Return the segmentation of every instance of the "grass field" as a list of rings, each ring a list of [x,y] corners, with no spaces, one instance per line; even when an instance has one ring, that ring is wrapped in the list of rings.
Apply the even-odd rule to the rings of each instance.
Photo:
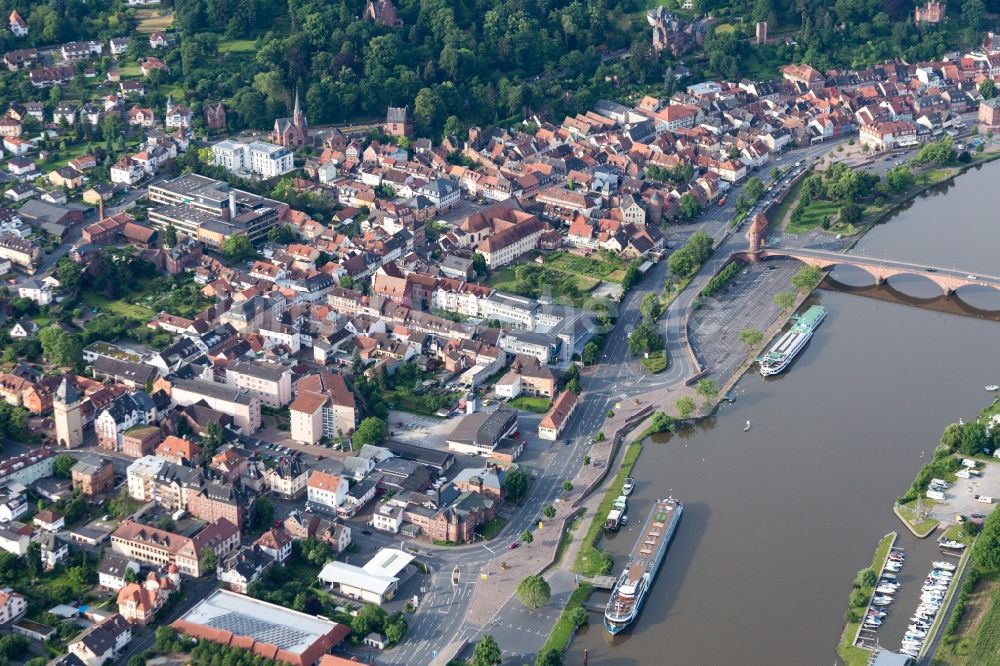
[[[507,406],[517,409],[529,411],[536,413],[543,413],[547,412],[551,405],[551,401],[546,398],[538,396],[533,396],[521,395],[507,402]]]
[[[611,509],[615,499],[620,495],[625,479],[629,476],[642,449],[640,442],[632,442],[625,452],[622,465],[609,487],[605,495],[592,517],[586,533],[583,538],[583,543],[574,565],[574,570],[581,574],[591,576],[607,573],[610,568],[608,564],[613,564],[608,555],[596,547],[596,542],[603,527],[605,518]]]
[[[84,304],[92,308],[99,308],[103,311],[108,311],[121,316],[139,319],[147,319],[151,318],[156,314],[153,310],[145,306],[133,303],[129,303],[123,300],[111,300],[99,294],[89,291],[84,291],[81,295],[81,299]]]
[[[138,19],[137,32],[147,34],[157,31],[163,31],[168,29],[172,24],[174,16],[172,11],[154,8],[139,9],[135,11],[136,18]]]
[[[899,505],[896,508],[900,516],[917,532],[918,536],[923,537],[927,535],[937,527],[939,521],[935,519],[926,517],[927,511],[936,503],[934,500],[924,499],[921,504],[922,511],[918,511],[917,505],[917,501]]]
[[[955,639],[945,639],[935,657],[934,664],[946,664],[950,666],[1000,666],[1000,577],[993,575],[980,579],[965,606]]]
[[[545,259],[545,267],[563,272],[588,277],[599,277],[604,280],[620,284],[624,276],[626,267],[625,263],[618,259],[612,260],[604,258],[584,257],[567,253],[559,252],[548,255]]]
[[[813,200],[806,208],[801,220],[797,223],[790,221],[784,230],[788,233],[797,234],[804,233],[820,225],[826,217],[834,217],[841,206],[832,202],[821,200]]]
[[[218,53],[248,53],[256,50],[256,40],[252,39],[232,39],[230,40],[220,40],[218,44]]]
[[[573,305],[579,305],[585,298],[587,294],[600,284],[601,280],[597,278],[546,268],[536,267],[542,274],[541,284],[551,289],[551,297]],[[498,290],[531,298],[546,296],[542,287],[537,287],[533,285],[527,290],[516,280],[516,267],[508,267],[493,273],[486,284]],[[573,297],[563,297],[564,291],[568,285],[577,292]]]
[[[129,65],[127,66],[119,67],[119,74],[122,79],[135,78],[140,78],[142,75],[139,65]]]

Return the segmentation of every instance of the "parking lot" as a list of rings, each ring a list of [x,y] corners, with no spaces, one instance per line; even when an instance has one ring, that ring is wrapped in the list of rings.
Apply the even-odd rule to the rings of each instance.
[[[989,463],[981,466],[982,476],[969,479],[957,478],[949,489],[945,491],[946,500],[935,505],[930,512],[931,516],[947,524],[953,523],[958,515],[968,516],[974,513],[988,514],[995,508],[1000,498],[1000,464],[994,463]],[[976,500],[976,495],[993,497],[993,504],[986,504]]]
[[[715,297],[707,300],[693,315],[690,322],[690,338],[692,346],[705,367],[710,369],[718,382],[723,382],[735,372],[746,357],[746,348],[739,340],[739,333],[746,328],[766,329],[781,312],[773,300],[776,293],[793,289],[790,283],[791,277],[800,265],[793,260],[769,260],[749,267],[728,287]]]

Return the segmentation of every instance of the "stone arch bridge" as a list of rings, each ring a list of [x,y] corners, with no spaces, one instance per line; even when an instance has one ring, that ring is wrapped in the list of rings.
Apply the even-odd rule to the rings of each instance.
[[[945,294],[951,294],[961,287],[972,285],[984,286],[1000,291],[1000,277],[996,276],[971,274],[965,271],[948,268],[854,255],[822,250],[774,247],[763,247],[747,252],[746,258],[752,261],[769,258],[790,258],[825,270],[837,266],[852,266],[860,269],[872,276],[876,284],[882,284],[891,277],[899,275],[917,275],[929,280],[939,286]]]

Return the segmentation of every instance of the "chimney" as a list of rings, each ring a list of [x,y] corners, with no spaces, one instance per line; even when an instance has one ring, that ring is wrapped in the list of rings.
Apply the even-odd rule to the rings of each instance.
[[[229,210],[230,220],[235,219],[237,215],[236,195],[234,191],[230,189],[229,194]]]

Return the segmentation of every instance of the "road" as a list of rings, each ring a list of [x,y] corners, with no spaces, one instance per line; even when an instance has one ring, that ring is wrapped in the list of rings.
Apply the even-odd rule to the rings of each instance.
[[[661,319],[672,364],[661,374],[651,377],[637,364],[628,362],[627,335],[642,321],[639,305],[645,293],[661,293],[668,273],[666,260],[656,263],[619,304],[616,323],[608,334],[601,363],[581,377],[584,390],[581,403],[559,443],[553,444],[546,456],[547,462],[538,468],[523,505],[537,509],[554,502],[562,493],[561,484],[575,475],[589,449],[588,440],[598,430],[615,403],[657,389],[668,391],[683,385],[695,370],[688,357],[684,324],[694,298],[734,251],[745,250],[746,242],[743,233],[732,233],[729,223],[735,214],[735,199],[740,187],[734,187],[727,194],[727,205],[713,206],[700,217],[697,224],[685,229],[699,228],[712,236],[718,248],[687,287],[677,296]],[[468,623],[464,618],[478,574],[497,556],[485,544],[432,550],[421,558],[434,569],[429,591],[414,618],[410,638],[400,646],[381,655],[380,663],[411,665],[430,663],[440,647],[456,641],[475,641],[485,629]],[[538,517],[534,510],[521,510],[516,513],[493,543],[502,545],[533,524]],[[826,144],[806,148],[786,156],[784,166],[795,160],[813,160],[838,144]],[[537,614],[534,621],[539,625],[527,629],[550,628],[552,622],[543,614]],[[450,573],[456,565],[461,570],[461,582],[453,587]],[[385,539],[387,545],[399,543],[399,539],[373,534],[372,539]],[[410,547],[428,552],[427,544],[411,543]]]

